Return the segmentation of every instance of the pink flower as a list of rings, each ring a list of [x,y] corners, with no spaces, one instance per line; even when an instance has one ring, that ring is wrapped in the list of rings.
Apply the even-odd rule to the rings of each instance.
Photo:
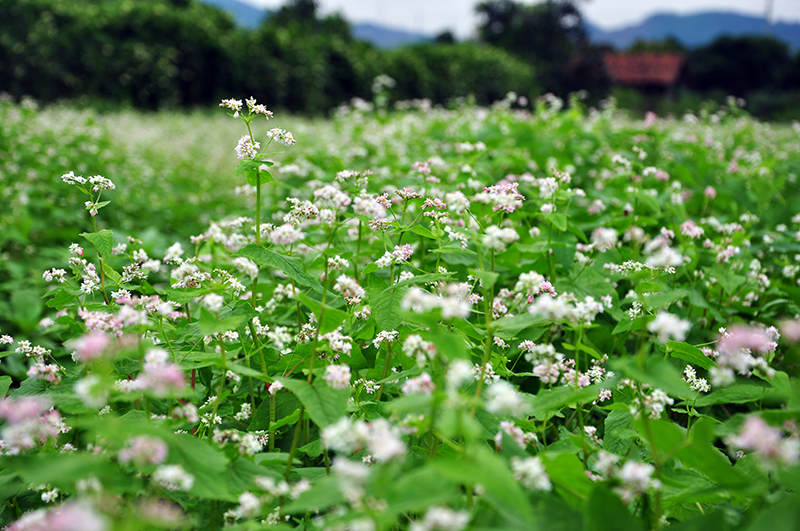
[[[6,419],[11,424],[18,424],[39,418],[45,412],[50,408],[51,403],[40,397],[26,397],[18,399],[6,398],[0,402],[0,418]]]
[[[704,194],[707,198],[713,199],[715,198],[717,194],[716,190],[712,187],[708,185],[705,189]]]
[[[168,452],[168,448],[167,444],[157,437],[145,436],[140,436],[130,439],[127,443],[126,448],[122,449],[118,454],[119,460],[124,463],[132,461],[139,465],[154,464],[158,464],[162,462],[166,459]]]
[[[695,224],[692,220],[687,220],[680,226],[680,230],[683,235],[692,238],[697,238],[701,237],[704,233],[704,229]]]
[[[741,432],[737,435],[732,436],[727,439],[727,443],[731,446],[739,449],[754,450],[759,453],[761,457],[773,462],[781,462],[791,464],[798,461],[800,447],[797,440],[790,438],[784,439],[779,429],[770,427],[764,420],[757,416],[749,416],[743,425]]]
[[[164,396],[185,386],[186,383],[185,376],[178,366],[170,363],[162,365],[147,367],[144,373],[138,379],[140,384],[144,390],[149,390],[154,396]]]
[[[753,328],[740,325],[735,326],[722,337],[718,343],[717,350],[722,354],[732,355],[738,353],[739,350],[744,348],[761,352],[768,352],[770,348],[770,339],[764,331],[758,328]]]
[[[41,509],[27,514],[6,528],[9,531],[105,531],[109,528],[106,520],[92,508],[83,502],[69,502],[50,511],[46,511]]]
[[[789,341],[794,342],[800,341],[800,320],[788,320],[780,323],[781,332],[785,338]]]
[[[70,342],[68,346],[76,351],[77,360],[84,363],[101,356],[104,350],[108,347],[109,341],[109,337],[104,333],[98,330],[95,330],[77,339]]]

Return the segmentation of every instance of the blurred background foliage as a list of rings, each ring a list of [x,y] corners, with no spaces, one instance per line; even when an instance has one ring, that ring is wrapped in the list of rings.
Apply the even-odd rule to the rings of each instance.
[[[591,106],[613,94],[621,106],[637,111],[681,112],[697,102],[710,99],[722,102],[729,94],[748,99],[750,113],[765,119],[800,119],[800,54],[793,54],[784,42],[767,36],[724,37],[690,51],[674,38],[659,42],[636,42],[629,51],[677,51],[686,54],[687,66],[681,93],[676,99],[660,101],[654,110],[650,100],[631,90],[612,86],[601,57],[611,47],[590,43],[578,3],[568,0],[551,0],[531,5],[508,0],[488,0],[475,7],[482,18],[475,41],[459,42],[448,32],[429,42],[384,50],[354,38],[350,24],[338,15],[321,16],[314,0],[290,0],[253,29],[238,27],[227,12],[196,0],[0,0],[0,89],[17,99],[28,95],[42,102],[69,100],[94,107],[177,108],[211,105],[223,97],[252,95],[274,108],[310,114],[324,113],[355,98],[371,101],[373,78],[385,73],[397,81],[385,95],[393,101],[427,97],[435,104],[446,104],[450,99],[472,96],[477,104],[490,104],[511,90],[531,98],[550,92],[564,98],[571,92],[585,91]]]

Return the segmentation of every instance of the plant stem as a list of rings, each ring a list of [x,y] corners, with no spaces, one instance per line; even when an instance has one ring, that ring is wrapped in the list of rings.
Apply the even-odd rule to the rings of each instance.
[[[269,451],[274,451],[274,431],[273,426],[276,421],[276,410],[275,397],[271,392],[269,397],[270,417],[270,427],[268,433],[268,439]]]
[[[354,270],[354,277],[357,283],[359,281],[359,267],[361,247],[362,231],[362,222],[363,221],[359,220],[357,246],[356,253],[353,264]]]
[[[387,351],[386,358],[382,375],[381,380],[385,379],[388,373],[392,351],[392,345],[390,342],[387,347]],[[385,386],[385,382],[383,382],[380,387],[376,396],[376,402],[379,402],[383,392]]]
[[[256,170],[256,241],[257,245],[261,246],[261,185],[260,170]]]
[[[284,476],[285,479],[288,483],[290,476],[294,458],[298,445],[304,417],[304,408],[301,404],[299,416],[296,426],[288,458],[286,470]]]

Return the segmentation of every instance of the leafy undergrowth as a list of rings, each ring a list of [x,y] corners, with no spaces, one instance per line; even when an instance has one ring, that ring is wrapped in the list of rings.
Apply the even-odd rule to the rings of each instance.
[[[612,108],[588,111],[575,101],[566,112],[554,98],[541,99],[530,112],[511,96],[491,108],[430,109],[418,101],[400,113],[346,107],[330,122],[293,122],[294,134],[272,127],[271,113],[253,101],[224,100],[229,123],[196,116],[175,117],[175,144],[143,147],[129,115],[76,126],[62,143],[33,108],[2,103],[10,132],[0,144],[18,152],[8,173],[30,171],[30,180],[18,185],[3,175],[3,193],[29,226],[5,212],[3,245],[8,259],[4,319],[17,327],[3,337],[0,414],[2,521],[14,530],[242,529],[421,530],[502,529],[761,529],[799,521],[800,392],[795,379],[800,335],[797,182],[800,154],[796,130],[756,123],[735,106],[679,120],[628,121]],[[211,137],[239,126],[222,151],[241,160],[212,187],[207,175],[192,181],[192,161],[221,148],[186,143],[183,128],[206,127]],[[13,283],[44,261],[45,307],[32,287],[13,292]],[[126,154],[115,157],[110,123],[130,132]],[[182,166],[173,180],[158,179],[159,155]],[[38,155],[49,137],[61,171]]]

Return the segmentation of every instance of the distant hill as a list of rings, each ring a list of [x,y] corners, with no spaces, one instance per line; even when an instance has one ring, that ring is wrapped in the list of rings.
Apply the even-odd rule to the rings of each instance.
[[[612,31],[605,31],[589,23],[588,27],[590,38],[594,43],[609,43],[620,49],[627,48],[638,39],[651,40],[660,40],[672,35],[689,48],[711,43],[715,38],[726,34],[735,36],[752,34],[765,35],[766,23],[763,18],[728,12],[704,12],[691,15],[657,14],[634,26],[630,26]],[[771,35],[785,41],[794,52],[800,48],[800,23],[786,23],[780,22],[772,25],[770,31]]]
[[[355,38],[370,42],[376,46],[382,48],[391,48],[399,46],[432,40],[431,36],[406,31],[393,29],[380,25],[368,23],[352,24],[353,34]]]
[[[430,36],[391,28],[371,23],[352,24],[352,30],[355,38],[367,41],[381,48],[389,48],[432,40]],[[270,14],[270,10],[258,8],[237,0],[199,0],[205,3],[216,6],[232,15],[237,25],[246,28],[255,28]]]
[[[256,28],[270,12],[268,9],[261,9],[237,0],[199,0],[206,4],[213,5],[231,14],[237,25],[246,28]]]

